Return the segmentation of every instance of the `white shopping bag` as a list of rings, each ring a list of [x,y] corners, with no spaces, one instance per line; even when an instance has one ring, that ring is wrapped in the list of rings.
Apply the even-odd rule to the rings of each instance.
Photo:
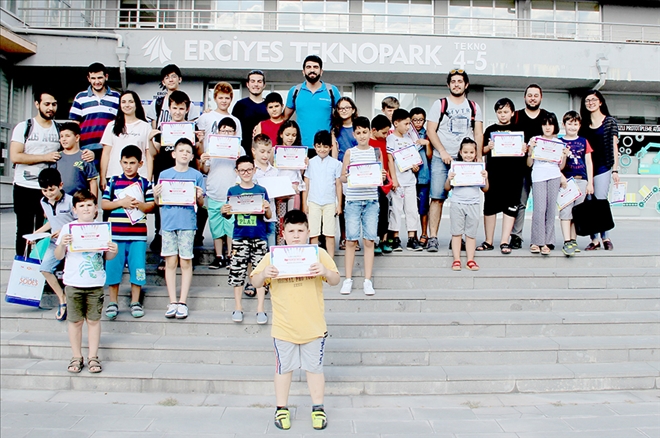
[[[21,256],[15,256],[13,263],[5,298],[5,302],[35,307],[39,307],[44,288],[45,278],[40,271],[40,262],[39,260]]]

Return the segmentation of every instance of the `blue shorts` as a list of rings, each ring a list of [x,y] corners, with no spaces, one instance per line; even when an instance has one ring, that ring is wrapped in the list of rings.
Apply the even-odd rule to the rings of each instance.
[[[434,158],[431,162],[431,179],[430,198],[433,200],[444,200],[448,198],[448,193],[444,187],[450,166],[446,164],[440,159],[434,156]]]
[[[130,275],[130,283],[141,286],[146,285],[146,258],[147,242],[142,240],[122,241],[114,240],[118,247],[117,255],[112,259],[106,261],[106,285],[117,285],[121,283],[124,267],[127,263]]]
[[[213,240],[228,236],[230,239],[233,235],[234,223],[234,217],[233,215],[228,219],[224,217],[220,211],[225,202],[221,202],[208,198],[208,203],[207,207],[209,219],[209,226]]]
[[[420,216],[424,216],[428,214],[429,210],[429,202],[430,184],[417,184],[416,187],[417,193],[418,207],[418,211]]]
[[[56,239],[52,239],[45,253],[41,262],[40,268],[40,272],[47,272],[53,274],[58,266],[62,261],[55,258],[54,253],[56,246]]]
[[[361,233],[363,239],[374,241],[378,239],[377,232],[378,227],[379,205],[378,200],[362,200],[358,201],[346,201],[344,214],[345,218],[346,240],[353,241],[359,241]]]

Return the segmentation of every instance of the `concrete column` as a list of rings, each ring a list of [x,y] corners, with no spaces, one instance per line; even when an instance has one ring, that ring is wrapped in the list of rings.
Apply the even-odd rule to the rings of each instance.
[[[372,117],[372,109],[374,106],[373,98],[374,94],[374,83],[364,83],[358,82],[354,84],[354,100],[358,109],[358,114],[368,117],[370,120]]]

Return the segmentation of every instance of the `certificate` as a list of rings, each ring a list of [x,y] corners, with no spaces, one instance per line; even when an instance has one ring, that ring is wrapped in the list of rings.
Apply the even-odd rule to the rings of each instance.
[[[304,277],[311,277],[310,270],[311,265],[319,261],[319,253],[317,245],[297,245],[293,246],[274,246],[270,248],[271,264],[277,268],[278,272],[277,278]]]
[[[499,132],[491,134],[491,139],[493,140],[494,146],[491,152],[491,156],[496,157],[521,157],[525,155],[523,151],[524,137],[524,132]]]
[[[563,151],[566,146],[562,141],[545,139],[541,137],[535,137],[536,145],[533,150],[532,158],[536,160],[547,161],[558,163],[561,162]]]
[[[194,146],[196,140],[194,123],[190,122],[163,122],[161,125],[161,146],[174,146],[179,139],[184,138],[189,139]]]
[[[291,169],[300,170],[308,168],[304,160],[307,158],[308,148],[306,147],[295,147],[277,146],[275,149],[274,162],[274,166],[280,169]]]
[[[109,249],[109,243],[112,239],[111,226],[109,222],[93,222],[91,223],[75,223],[69,224],[72,239],[69,250],[73,252],[87,252],[104,251]]]
[[[485,170],[485,163],[481,162],[462,162],[452,161],[450,172],[456,173],[450,184],[455,187],[468,186],[477,186],[481,187],[485,186],[485,179],[480,173]]]
[[[262,194],[243,194],[245,195],[229,196],[227,202],[231,207],[231,214],[264,214],[264,209],[263,204],[264,198]]]
[[[421,156],[417,148],[417,145],[414,144],[409,146],[405,147],[393,152],[392,155],[398,168],[399,172],[404,172],[410,169],[416,165],[419,165],[423,163]]]
[[[279,176],[277,177],[262,177],[257,180],[257,183],[262,186],[267,190],[268,196],[271,200],[275,198],[295,195],[295,191],[293,188],[292,183],[289,177],[285,176]]]
[[[32,242],[36,242],[37,241],[51,236],[51,234],[46,232],[42,233],[36,233],[26,234],[22,236],[25,239]]]
[[[348,188],[374,187],[382,186],[382,166],[380,162],[373,163],[352,164],[347,166],[348,176]]]
[[[612,188],[612,193],[610,203],[613,204],[621,203],[625,202],[626,198],[627,188],[627,182],[619,182],[621,183],[614,184]]]
[[[175,180],[163,179],[158,181],[161,186],[161,193],[159,199],[159,205],[165,205],[193,206],[196,205],[196,192],[195,181],[191,180]]]
[[[561,210],[579,198],[582,194],[574,178],[570,177],[567,181],[567,185],[566,188],[560,187],[558,195],[557,200],[558,209]]]
[[[215,134],[209,134],[206,147],[206,151],[212,158],[227,159],[237,159],[239,156],[241,141],[241,137],[231,136],[226,136]]]
[[[119,199],[123,199],[127,197],[131,197],[135,199],[139,202],[144,203],[145,201],[143,192],[140,183],[136,182],[127,187],[120,192],[117,196]],[[139,222],[146,215],[142,211],[136,208],[130,209],[124,209],[127,216],[132,224]]]

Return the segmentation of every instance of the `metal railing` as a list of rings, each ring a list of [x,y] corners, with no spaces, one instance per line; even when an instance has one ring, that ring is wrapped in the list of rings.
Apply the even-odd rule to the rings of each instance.
[[[193,9],[129,9],[43,8],[19,7],[18,15],[27,26],[42,28],[97,28],[108,29],[125,28],[148,29],[193,29],[267,31],[296,31],[342,33],[379,33],[527,38],[660,44],[660,26],[619,23],[527,20],[523,19],[478,18],[439,16],[422,16],[416,15],[400,16],[358,13],[308,13],[300,12],[240,11],[234,12]]]

